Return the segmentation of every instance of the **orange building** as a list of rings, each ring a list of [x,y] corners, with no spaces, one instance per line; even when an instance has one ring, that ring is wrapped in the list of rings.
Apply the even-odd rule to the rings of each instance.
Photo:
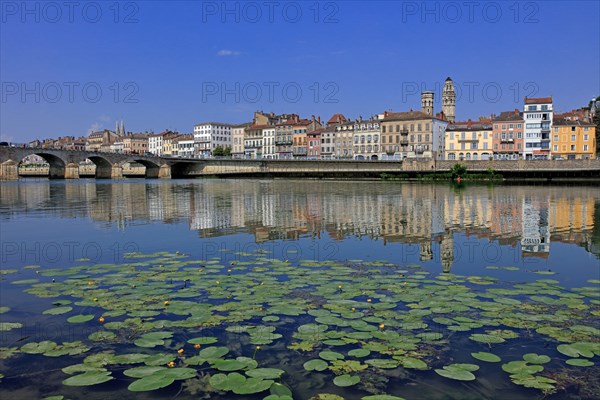
[[[584,120],[555,119],[552,129],[552,136],[551,149],[553,158],[558,159],[589,159],[595,157],[596,147],[596,127],[592,124]]]

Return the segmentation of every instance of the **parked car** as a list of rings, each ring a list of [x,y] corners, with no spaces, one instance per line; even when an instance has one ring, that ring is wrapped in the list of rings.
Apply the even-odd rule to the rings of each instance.
[[[9,143],[4,141],[2,142],[0,142],[0,146],[7,147],[9,146]]]

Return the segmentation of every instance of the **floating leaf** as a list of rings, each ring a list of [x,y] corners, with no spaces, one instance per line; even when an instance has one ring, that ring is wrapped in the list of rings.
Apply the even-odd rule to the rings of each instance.
[[[322,371],[326,369],[327,369],[328,365],[325,361],[319,359],[316,359],[305,362],[303,365],[306,370],[309,371],[315,370],[316,371]]]
[[[272,368],[258,368],[256,369],[250,370],[246,372],[246,375],[257,378],[268,379],[276,379],[280,377],[285,371],[280,369]]]
[[[535,373],[543,371],[544,367],[540,365],[530,365],[525,361],[512,361],[502,365],[502,369],[506,372],[513,374],[526,374],[531,375]]]
[[[540,355],[533,353],[528,353],[523,356],[523,359],[527,362],[533,364],[543,364],[547,363],[552,359],[546,355]]]
[[[81,374],[72,376],[69,378],[65,379],[62,383],[68,386],[89,386],[103,383],[114,379],[109,371],[91,371]]]
[[[67,322],[72,323],[82,323],[87,322],[93,319],[95,315],[91,314],[85,314],[87,315],[79,314],[81,315],[76,315],[68,318],[67,321]]]
[[[345,374],[346,375],[341,375],[334,378],[333,382],[336,386],[343,387],[347,387],[352,386],[360,382],[360,377],[355,375],[356,376],[353,376]]]
[[[73,308],[69,306],[63,306],[61,307],[57,307],[53,308],[43,311],[43,314],[50,315],[57,315],[64,314],[70,312]]]
[[[492,353],[486,352],[477,352],[475,353],[470,353],[472,354],[470,355],[479,360],[487,362],[500,362],[501,358],[498,356]]]
[[[594,364],[594,362],[584,359],[578,358],[580,359],[570,359],[566,360],[566,364],[574,366],[586,367],[595,365]]]
[[[322,359],[330,361],[340,359],[344,359],[344,355],[340,353],[331,351],[323,351],[319,353],[319,357],[323,358]]]

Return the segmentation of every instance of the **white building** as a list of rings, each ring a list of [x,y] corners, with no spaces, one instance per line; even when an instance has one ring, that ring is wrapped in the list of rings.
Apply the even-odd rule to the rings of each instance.
[[[189,135],[185,134],[186,135],[181,135],[173,140],[172,155],[176,157],[185,158],[194,158],[194,139],[193,135]]]
[[[353,129],[353,138],[354,148],[353,155],[355,160],[376,160],[381,158],[380,150],[380,125],[379,121],[374,119],[368,120],[359,119],[355,121]]]
[[[124,145],[123,141],[117,141],[119,142],[114,142],[114,143],[110,145],[110,151],[113,153],[123,153],[124,151]]]
[[[196,124],[193,131],[194,137],[196,154],[202,157],[210,157],[217,146],[221,146],[223,148],[232,148],[232,125],[219,122],[203,122],[205,123]]]
[[[159,156],[163,156],[163,143],[165,136],[173,136],[177,134],[166,129],[164,132],[156,134],[148,135],[148,151],[153,154]]]
[[[262,129],[262,136],[263,140],[262,142],[263,146],[262,150],[263,152],[262,157],[268,159],[274,159],[278,158],[278,154],[276,153],[275,142],[275,136],[276,126],[269,126]]]
[[[552,97],[540,98],[526,98],[524,108],[524,136],[523,159],[546,159],[550,158],[550,133],[553,117],[553,110]]]

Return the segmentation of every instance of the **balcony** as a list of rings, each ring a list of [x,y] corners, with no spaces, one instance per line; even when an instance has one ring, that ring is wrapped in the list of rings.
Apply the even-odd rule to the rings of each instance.
[[[400,140],[400,144],[404,146],[408,145],[409,144],[409,140],[407,138],[403,138]]]
[[[458,142],[476,142],[480,139],[474,138],[460,138],[459,137]]]
[[[501,138],[500,141],[504,143],[512,143],[514,142],[514,138]]]
[[[405,136],[408,135],[409,131],[406,129],[402,129],[400,133]]]
[[[292,145],[293,144],[293,140],[276,140],[275,143],[275,145],[282,146],[288,145]]]
[[[246,150],[247,149],[259,149],[263,147],[262,145],[254,144],[248,144],[244,146]]]

